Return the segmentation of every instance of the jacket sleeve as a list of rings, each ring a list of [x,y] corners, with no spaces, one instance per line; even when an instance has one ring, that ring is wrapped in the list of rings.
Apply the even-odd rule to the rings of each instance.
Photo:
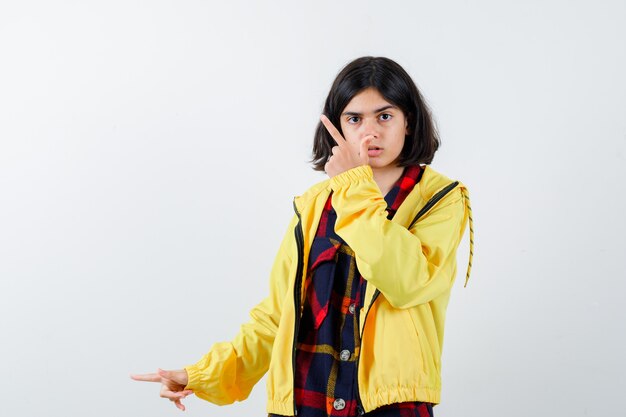
[[[451,288],[456,270],[456,251],[464,232],[467,215],[462,193],[459,187],[452,190],[409,229],[387,219],[387,204],[373,178],[373,171],[369,165],[361,165],[330,178],[333,191],[332,203],[337,215],[335,230],[355,252],[357,266],[361,275],[379,289],[393,307],[406,308],[428,302]]]
[[[250,311],[250,320],[241,326],[239,331],[232,341],[215,343],[208,352],[197,363],[184,367],[188,374],[188,383],[185,389],[192,389],[196,396],[218,405],[223,405],[247,399],[253,387],[268,370],[273,344],[280,320],[282,302],[287,291],[291,261],[296,258],[294,230],[298,220],[294,213],[274,260],[270,275],[270,294]]]

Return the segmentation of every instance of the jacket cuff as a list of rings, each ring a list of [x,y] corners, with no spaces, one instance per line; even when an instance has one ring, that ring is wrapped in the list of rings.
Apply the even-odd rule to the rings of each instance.
[[[336,175],[330,179],[330,185],[333,191],[343,186],[346,186],[361,180],[369,179],[373,179],[373,172],[371,167],[368,163],[360,166],[353,168]]]
[[[182,368],[187,372],[188,378],[187,386],[183,389],[187,390],[191,390],[196,391],[199,386],[200,378],[200,372],[196,365],[189,365]]]

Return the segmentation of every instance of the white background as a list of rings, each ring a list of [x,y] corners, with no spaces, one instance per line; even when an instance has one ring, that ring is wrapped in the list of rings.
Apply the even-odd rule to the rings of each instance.
[[[292,212],[292,198],[323,177],[308,165],[315,126],[331,82],[342,66],[362,55],[387,56],[405,66],[432,107],[443,141],[431,167],[466,184],[470,192],[475,224],[475,257],[468,288],[462,288],[468,256],[468,233],[458,251],[458,277],[448,311],[444,353],[442,403],[435,408],[435,416],[624,416],[626,337],[624,300],[626,116],[626,4],[622,1],[335,2],[65,1],[5,1],[0,13],[0,416],[180,416],[173,404],[158,397],[158,385],[132,381],[128,374],[178,368],[196,362],[214,342],[231,339],[248,316],[248,310],[266,294],[270,267]],[[245,402],[222,408],[193,397],[185,401],[190,416],[265,416],[265,378]]]

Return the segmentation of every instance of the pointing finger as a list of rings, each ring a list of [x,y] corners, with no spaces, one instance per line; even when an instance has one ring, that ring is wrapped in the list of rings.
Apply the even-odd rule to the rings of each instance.
[[[152,373],[148,374],[138,374],[140,375],[131,374],[131,379],[139,381],[156,382],[161,382],[161,376],[155,373]]]
[[[339,146],[341,146],[345,145],[346,141],[338,130],[332,123],[328,118],[327,116],[321,114],[320,119],[321,121],[324,125],[331,136]]]
[[[368,149],[370,143],[374,136],[370,135],[362,139],[362,140],[360,144],[360,158],[362,162],[366,164],[369,162]]]

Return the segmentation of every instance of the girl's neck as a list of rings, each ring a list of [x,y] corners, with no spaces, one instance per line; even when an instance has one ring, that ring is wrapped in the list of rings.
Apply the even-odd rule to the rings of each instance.
[[[374,180],[377,184],[384,198],[391,189],[396,182],[401,176],[405,168],[392,165],[389,165],[381,168],[372,168]]]

